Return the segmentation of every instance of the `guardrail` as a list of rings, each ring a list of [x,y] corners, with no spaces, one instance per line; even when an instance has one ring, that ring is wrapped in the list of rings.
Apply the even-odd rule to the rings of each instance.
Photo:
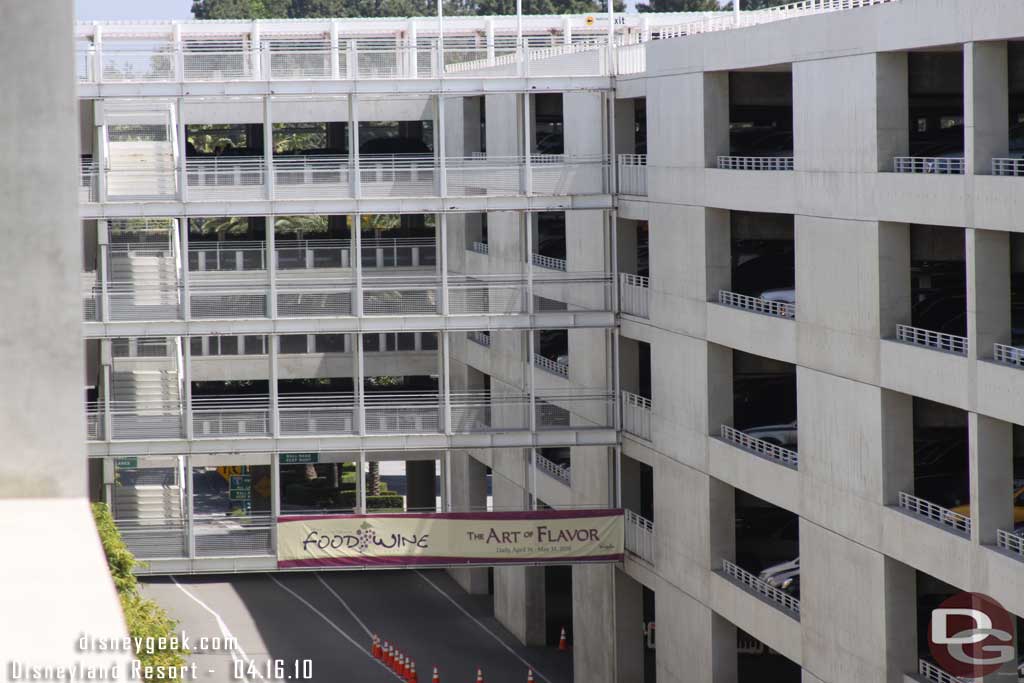
[[[565,272],[567,269],[567,265],[566,260],[542,255],[537,253],[532,253],[532,265],[540,267]]]
[[[471,251],[481,254],[485,255],[489,254],[489,244],[484,242],[474,241],[471,246]]]
[[[653,522],[627,508],[625,514],[625,549],[653,565],[655,561],[654,550],[654,526]]]
[[[796,310],[795,304],[770,300],[736,293],[720,289],[718,293],[718,303],[727,306],[773,316],[791,319],[795,318]]]
[[[262,556],[272,554],[272,529],[275,521],[270,515],[232,516],[214,516],[196,516],[193,526],[196,557],[219,557]]]
[[[1024,367],[1024,349],[1017,347],[996,343],[994,346],[994,360],[997,362],[1018,367]]]
[[[1024,558],[1024,536],[1015,532],[997,529],[997,547],[1001,548],[1023,560]]]
[[[651,426],[652,404],[651,399],[626,391],[622,391],[622,416],[623,430],[638,437],[649,440],[651,435]]]
[[[968,679],[964,679],[951,675],[936,665],[923,659],[919,660],[918,672],[923,678],[934,683],[966,683]]]
[[[906,157],[894,157],[893,171],[897,173],[957,174],[963,174],[965,170],[965,161],[963,157]]]
[[[648,277],[625,273],[620,273],[620,307],[622,312],[644,318],[649,318],[649,301],[650,281]]]
[[[489,331],[483,331],[475,330],[467,332],[467,338],[472,341],[480,345],[489,347],[491,344],[491,337]]]
[[[571,485],[571,470],[556,463],[537,453],[535,457],[536,464],[538,469],[548,475],[566,485]]]
[[[762,596],[791,612],[799,620],[800,608],[800,600],[791,596],[780,590],[771,586],[753,574],[741,568],[737,565],[727,560],[721,560],[724,574],[738,584],[754,594]]]
[[[615,53],[616,75],[624,75],[643,73],[646,69],[646,46],[641,42],[634,42],[630,43],[618,44],[615,49]]]
[[[796,469],[799,465],[799,456],[797,452],[749,435],[732,427],[725,425],[720,426],[720,435],[722,439],[745,450],[778,462]]]
[[[967,356],[968,348],[968,338],[927,330],[906,325],[897,325],[896,339],[901,342],[947,352],[963,356]]]
[[[971,530],[971,518],[902,491],[898,495],[898,503],[899,507],[917,516],[922,517],[945,527],[963,534],[969,537]]]
[[[548,358],[539,354],[535,353],[533,357],[533,362],[534,366],[556,375],[567,378],[569,370],[569,365]]]
[[[647,154],[618,154],[618,167],[619,193],[628,195],[647,196]]]
[[[1024,175],[1024,159],[1020,158],[994,158],[992,161],[992,169],[993,175],[1000,176],[1019,176]]]
[[[794,157],[763,157],[741,156],[722,156],[717,157],[717,168],[729,170],[768,171],[794,171]]]

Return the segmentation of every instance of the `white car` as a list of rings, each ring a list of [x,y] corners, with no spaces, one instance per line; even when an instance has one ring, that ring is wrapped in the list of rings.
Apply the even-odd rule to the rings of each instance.
[[[796,559],[769,567],[764,570],[760,573],[759,578],[775,588],[781,588],[786,581],[794,577],[799,576],[800,570],[800,560],[798,556]]]
[[[748,435],[769,443],[787,448],[795,449],[798,442],[798,437],[797,423],[794,419],[793,423],[759,426],[743,430],[744,433]]]
[[[783,288],[767,290],[760,294],[760,298],[769,301],[791,304],[796,304],[795,289],[791,287],[787,288]]]

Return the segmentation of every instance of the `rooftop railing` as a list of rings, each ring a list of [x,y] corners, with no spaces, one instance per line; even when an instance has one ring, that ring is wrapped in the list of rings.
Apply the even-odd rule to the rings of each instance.
[[[743,569],[734,563],[724,559],[722,563],[723,573],[733,581],[747,590],[768,600],[791,612],[795,618],[799,619],[800,609],[800,600],[770,585],[755,575]]]
[[[647,196],[647,154],[618,154],[618,178],[620,194]]]
[[[773,316],[791,319],[795,318],[796,308],[795,304],[770,300],[759,297],[754,297],[723,290],[718,292],[718,302],[723,305]]]
[[[625,512],[625,546],[626,550],[651,564],[655,562],[654,522],[626,508]]]
[[[648,277],[625,273],[620,273],[620,307],[622,312],[644,318],[649,318],[649,305],[650,281]]]
[[[901,342],[947,352],[966,357],[968,350],[968,338],[914,327],[907,325],[897,325],[896,339]]]
[[[971,532],[971,518],[905,492],[900,491],[898,495],[898,506],[911,514],[928,520],[939,525],[969,537]]]
[[[993,175],[1000,176],[1019,176],[1024,175],[1024,158],[994,158],[992,161],[992,169]]]
[[[718,169],[756,171],[792,171],[794,167],[794,157],[784,157],[764,156],[760,157],[750,156],[718,156],[717,165]]]
[[[652,404],[651,399],[626,391],[622,391],[622,418],[623,430],[640,438],[649,440],[651,436],[651,426]]]
[[[965,161],[963,157],[906,157],[894,157],[894,172],[899,173],[956,174],[963,174],[965,170]]]
[[[999,363],[1020,367],[1024,367],[1024,349],[1018,347],[996,343],[994,346],[994,360]]]
[[[743,449],[796,469],[799,465],[799,456],[797,452],[758,438],[726,425],[721,425],[720,430],[720,435],[722,439]]]

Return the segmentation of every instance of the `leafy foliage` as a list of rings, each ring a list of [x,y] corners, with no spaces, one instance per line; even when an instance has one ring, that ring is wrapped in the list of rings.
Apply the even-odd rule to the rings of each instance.
[[[132,571],[137,561],[124,543],[117,529],[108,506],[104,503],[93,503],[92,509],[95,522],[111,575],[117,590],[130,635],[134,638],[154,638],[157,643],[161,637],[169,644],[177,625],[157,603],[142,596],[139,592],[138,582]],[[166,647],[162,649],[156,648],[151,652],[146,649],[137,652],[136,656],[146,672],[145,667],[155,667],[157,671],[183,666],[188,651],[177,647]],[[147,683],[154,683],[155,679],[147,679]]]
[[[194,0],[192,10],[196,19],[254,19],[265,18],[390,17],[431,16],[437,12],[434,0]],[[602,12],[606,6],[598,0],[523,0],[523,14],[556,14]],[[515,0],[444,0],[445,15],[514,15],[516,5]],[[622,2],[616,2],[617,11],[623,10]]]

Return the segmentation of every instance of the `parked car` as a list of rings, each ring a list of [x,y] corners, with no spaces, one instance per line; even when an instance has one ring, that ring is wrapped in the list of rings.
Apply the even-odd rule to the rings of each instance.
[[[770,289],[765,291],[760,294],[760,298],[770,301],[791,304],[796,304],[795,289],[793,286],[784,288]]]
[[[1024,524],[1024,487],[1021,487],[1013,492],[1013,502],[1014,526]],[[969,517],[971,514],[971,507],[969,503],[952,508],[953,512]]]
[[[792,560],[774,565],[765,569],[759,574],[759,578],[775,588],[781,588],[782,584],[794,576],[799,576],[800,570],[800,558],[798,557]]]
[[[797,420],[787,423],[753,427],[743,430],[745,434],[752,436],[766,442],[795,450],[798,442],[797,435],[798,435]]]

